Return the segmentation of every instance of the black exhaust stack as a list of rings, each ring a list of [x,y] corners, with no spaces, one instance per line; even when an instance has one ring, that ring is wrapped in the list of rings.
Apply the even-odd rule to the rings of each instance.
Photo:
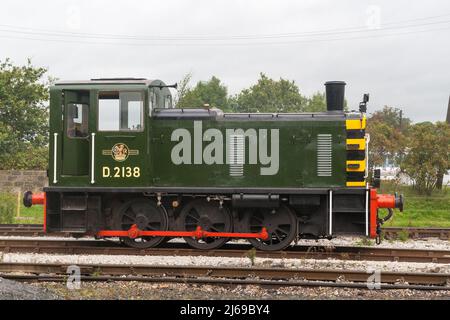
[[[343,81],[329,81],[325,83],[326,89],[326,93],[327,111],[343,111],[344,109],[344,105],[345,87],[346,83]]]

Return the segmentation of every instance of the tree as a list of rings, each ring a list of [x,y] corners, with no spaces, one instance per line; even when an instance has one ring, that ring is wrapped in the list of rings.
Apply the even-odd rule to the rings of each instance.
[[[7,58],[4,62],[0,61],[0,151],[0,169],[45,169],[47,161],[48,131],[48,109],[46,104],[49,96],[48,86],[52,79],[43,79],[48,69],[32,66],[30,59],[25,66],[16,66]]]
[[[437,189],[442,189],[443,184],[443,180],[444,176],[447,171],[448,170],[446,170],[439,173],[438,180],[436,186]],[[446,123],[450,125],[450,95],[449,97],[447,111],[446,119]],[[450,168],[446,168],[449,169],[450,169]]]
[[[220,80],[217,77],[213,76],[210,80],[206,81],[199,81],[193,89],[188,88],[183,96],[181,96],[177,104],[177,108],[197,108],[202,107],[206,104],[208,104],[212,107],[227,109],[228,105],[228,91],[226,86],[222,84]]]
[[[243,90],[236,96],[232,99],[232,107],[233,111],[242,112],[300,112],[304,111],[308,100],[300,94],[298,86],[292,81],[286,80],[282,78],[278,81],[272,79],[261,73],[257,83],[249,88]]]
[[[190,89],[189,84],[192,77],[192,75],[191,73],[187,73],[180,81],[177,87],[177,92],[174,98],[174,105],[177,106],[181,99],[182,101]]]
[[[413,180],[414,186],[419,193],[424,193],[430,195],[432,191],[436,188],[436,184],[440,173],[446,171],[450,166],[450,125],[443,122],[439,122],[435,124],[428,122],[423,122],[415,125],[411,127],[408,139],[408,149],[404,160],[401,164],[401,170]]]
[[[307,103],[304,111],[307,112],[323,112],[327,110],[326,99],[325,95],[324,93],[316,92],[312,97],[307,100]]]
[[[399,165],[405,154],[406,138],[411,122],[408,118],[401,119],[401,110],[394,108],[385,106],[382,111],[375,111],[368,120],[367,131],[370,135],[369,160],[369,167],[383,166],[387,158],[388,159],[395,164]]]
[[[404,117],[403,113],[401,109],[387,106],[383,106],[385,107],[380,111],[380,110],[373,112],[370,118],[371,121],[380,121],[386,123],[389,127],[398,129],[403,132],[407,131],[412,121],[408,118]]]

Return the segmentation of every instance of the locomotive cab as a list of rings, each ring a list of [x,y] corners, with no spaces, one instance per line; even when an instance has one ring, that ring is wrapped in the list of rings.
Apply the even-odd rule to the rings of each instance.
[[[51,134],[53,138],[50,146],[51,154],[50,170],[53,174],[49,185],[61,185],[86,186],[98,183],[104,186],[122,185],[106,178],[113,177],[134,176],[133,185],[140,185],[145,184],[141,177],[148,169],[144,160],[147,136],[149,132],[149,116],[153,109],[159,109],[172,108],[172,100],[170,92],[163,82],[158,80],[128,79],[95,79],[85,82],[59,82],[51,88]],[[100,167],[96,166],[96,160],[107,154],[111,155],[111,162],[106,157],[104,164]],[[111,166],[127,160],[127,167]],[[130,141],[130,148],[124,141]],[[135,167],[143,172],[138,172]]]
[[[124,79],[93,79],[89,81],[69,81],[57,82],[50,90],[50,127],[51,132],[49,172],[50,172],[49,187],[63,186],[74,191],[64,195],[57,193],[48,195],[47,226],[49,231],[53,229],[84,233],[93,228],[98,228],[96,216],[100,214],[101,199],[94,193],[88,196],[82,192],[83,188],[100,185],[104,188],[142,186],[146,184],[150,169],[146,160],[147,137],[149,133],[149,117],[153,109],[163,109],[172,108],[172,100],[170,92],[166,85],[160,80],[152,80],[123,78]],[[92,218],[88,212],[90,207],[94,207],[91,212],[97,212]],[[53,212],[52,203],[57,209]]]

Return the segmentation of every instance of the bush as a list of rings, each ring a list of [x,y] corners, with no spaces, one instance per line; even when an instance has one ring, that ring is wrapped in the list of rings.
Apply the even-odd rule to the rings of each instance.
[[[29,145],[22,151],[17,151],[14,156],[4,157],[0,157],[0,169],[5,170],[46,170],[48,167],[48,147],[34,147]]]
[[[4,193],[0,195],[0,223],[5,224],[13,223],[14,221],[15,212],[16,208],[16,196],[12,194]]]

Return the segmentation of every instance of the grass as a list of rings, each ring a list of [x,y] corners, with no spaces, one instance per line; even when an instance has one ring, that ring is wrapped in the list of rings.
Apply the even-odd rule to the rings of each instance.
[[[20,223],[39,224],[43,224],[43,207],[40,205],[33,206],[29,208],[25,207],[22,202],[22,195],[20,195],[20,215],[17,215],[18,198],[17,194],[11,193],[0,193],[0,223]]]
[[[15,197],[13,194],[3,193],[4,194],[0,194],[0,223],[11,223],[15,214],[16,202],[17,202]]]
[[[382,186],[380,193],[392,193],[397,192],[400,194],[404,194],[404,211],[402,212],[395,210],[393,218],[384,224],[384,226],[409,227],[450,227],[450,190],[447,186],[446,190],[436,191],[430,196],[420,195],[410,186],[397,186],[387,182],[382,182]]]
[[[365,246],[363,247],[372,246],[374,245],[374,243],[371,239],[365,238],[361,238],[361,239],[355,242],[355,245],[360,246]]]
[[[386,226],[409,227],[450,227],[450,189],[448,186],[445,190],[439,191],[435,191],[432,196],[426,196],[417,194],[413,188],[409,186],[401,186],[395,185],[389,182],[383,181],[382,186],[379,192],[391,194],[397,192],[404,195],[404,212],[395,211],[393,218],[384,224]],[[20,217],[17,217],[16,211],[17,201],[17,195],[0,194],[0,201],[4,204],[0,211],[0,222],[5,223],[27,223],[36,224],[43,223],[43,210],[42,206],[38,205],[26,209],[21,202],[20,213]],[[387,213],[387,210],[380,209],[380,215]]]
[[[256,254],[256,250],[254,247],[252,248],[247,252],[247,256],[249,259],[251,263],[251,266],[254,266],[255,264]]]
[[[39,205],[33,206],[29,208],[25,207],[22,202],[21,204],[20,213],[20,217],[15,216],[14,221],[14,223],[21,223],[38,224],[42,224],[43,222],[43,206]]]

